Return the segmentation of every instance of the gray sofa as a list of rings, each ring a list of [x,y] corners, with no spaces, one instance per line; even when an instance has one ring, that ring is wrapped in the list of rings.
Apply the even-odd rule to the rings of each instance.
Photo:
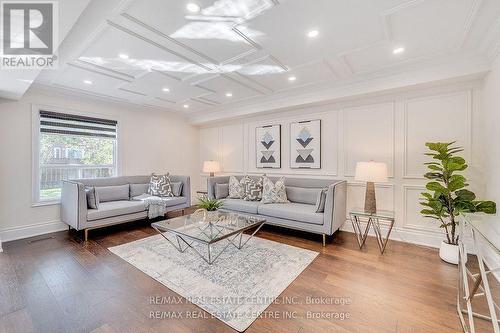
[[[269,224],[290,228],[323,235],[323,246],[327,235],[331,235],[340,228],[346,219],[346,208],[347,186],[346,181],[330,179],[290,178],[285,177],[285,184],[289,203],[264,204],[259,201],[246,201],[242,199],[223,198],[224,204],[221,210],[234,211],[264,217]],[[209,198],[215,198],[215,184],[229,184],[229,176],[207,178],[207,192]],[[327,192],[324,211],[320,213],[315,212],[317,196],[320,190],[327,188]],[[275,182],[279,177],[268,177]],[[239,180],[244,176],[235,176]],[[258,176],[249,176],[255,180]]]
[[[90,179],[67,180],[62,182],[61,205],[61,220],[65,223],[77,230],[85,230],[85,242],[88,237],[88,230],[94,229],[106,226],[147,218],[148,213],[143,202],[131,200],[134,197],[147,192],[147,184],[149,184],[150,176],[126,176],[122,177],[117,177]],[[183,182],[181,196],[177,197],[167,198],[167,211],[183,210],[191,206],[190,179],[188,176],[180,176],[170,175],[171,182]],[[100,188],[101,197],[98,209],[92,209],[88,207],[85,187],[93,187]]]

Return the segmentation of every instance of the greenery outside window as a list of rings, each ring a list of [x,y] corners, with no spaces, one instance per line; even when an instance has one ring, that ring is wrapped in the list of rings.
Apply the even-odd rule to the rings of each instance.
[[[60,200],[62,180],[71,179],[109,177],[117,175],[117,121],[113,120],[49,111],[41,109],[35,114],[37,127],[34,142],[36,149],[34,177],[36,181],[34,185],[34,202],[39,204],[56,202]]]

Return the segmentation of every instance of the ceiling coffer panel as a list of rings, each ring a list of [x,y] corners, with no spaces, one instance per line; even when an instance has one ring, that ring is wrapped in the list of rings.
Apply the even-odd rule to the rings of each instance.
[[[185,100],[202,96],[212,93],[212,91],[195,86],[183,81],[178,80],[165,75],[160,72],[153,71],[131,82],[125,84],[121,87],[140,92],[150,97],[159,98],[179,103]]]
[[[188,60],[148,42],[147,38],[143,39],[133,34],[128,33],[128,29],[121,29],[119,25],[109,25],[101,35],[80,55],[79,60],[107,69],[134,77],[140,76],[151,70],[162,71],[172,76],[180,79],[194,74],[205,73],[207,70]]]
[[[186,2],[180,1],[148,0],[150,1],[134,1],[125,11],[125,17],[139,24],[151,27],[186,47],[190,51],[195,51],[205,56],[206,60],[218,64],[230,61],[236,58],[242,57],[258,50],[258,46],[252,40],[263,32],[251,30],[243,23],[256,16],[264,13],[275,5],[272,0],[204,0],[196,2],[200,8],[199,12],[192,13],[186,10]],[[164,18],[168,12],[168,19]],[[154,12],[150,8],[155,8]]]
[[[132,90],[129,91],[120,89],[126,81],[120,78],[111,76],[106,74],[101,74],[95,71],[86,69],[82,67],[68,66],[64,71],[54,82],[55,85],[72,89],[88,93],[92,93],[98,95],[103,95],[112,96],[116,98],[135,102],[143,96]]]

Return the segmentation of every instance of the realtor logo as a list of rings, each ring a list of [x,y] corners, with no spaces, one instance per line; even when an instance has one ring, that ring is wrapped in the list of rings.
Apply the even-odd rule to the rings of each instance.
[[[57,7],[58,3],[54,1],[39,1],[35,2],[21,1],[1,1],[2,16],[2,55],[1,68],[4,69],[10,68],[15,69],[25,68],[29,69],[38,68],[54,68],[57,57],[54,53],[55,48],[57,47],[58,27]]]

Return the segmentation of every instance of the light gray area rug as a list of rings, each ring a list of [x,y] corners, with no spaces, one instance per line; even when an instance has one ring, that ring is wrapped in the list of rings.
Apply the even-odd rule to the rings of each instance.
[[[157,235],[111,248],[109,250],[172,290],[211,314],[233,328],[241,332],[248,328],[251,324],[317,256],[316,252],[295,247],[255,237],[250,240],[241,251],[231,245],[211,266],[202,260],[191,248],[184,253],[180,253],[160,235]],[[219,250],[216,246],[215,253]]]

